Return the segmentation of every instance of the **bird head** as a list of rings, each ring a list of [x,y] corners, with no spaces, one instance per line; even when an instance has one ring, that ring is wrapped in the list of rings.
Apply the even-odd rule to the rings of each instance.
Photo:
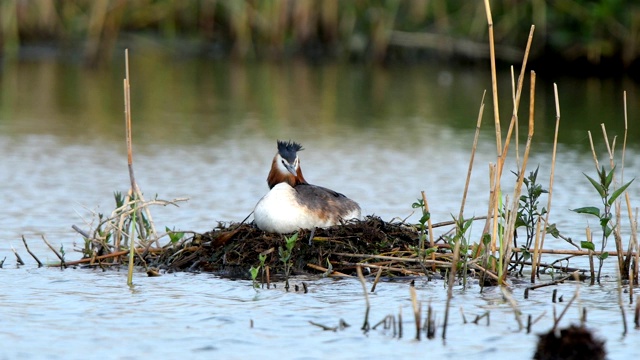
[[[278,151],[274,157],[269,175],[267,179],[270,188],[272,188],[279,183],[286,182],[291,186],[294,187],[299,184],[305,184],[307,183],[302,174],[299,157],[297,156],[297,152],[303,150],[302,146],[298,143],[290,141],[287,142],[278,140],[277,145]]]

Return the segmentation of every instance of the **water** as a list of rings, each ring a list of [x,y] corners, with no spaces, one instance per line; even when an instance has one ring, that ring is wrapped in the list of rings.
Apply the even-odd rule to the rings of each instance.
[[[93,213],[110,213],[113,208],[112,192],[128,190],[122,108],[122,67],[91,72],[64,61],[41,60],[4,66],[0,79],[0,198],[0,257],[7,257],[0,278],[3,327],[1,358],[86,358],[89,353],[116,359],[148,357],[293,358],[369,358],[373,355],[416,359],[428,352],[436,356],[502,359],[532,356],[536,337],[520,332],[512,309],[498,290],[455,287],[447,341],[414,341],[408,280],[384,282],[370,295],[372,324],[402,309],[405,335],[400,340],[379,329],[363,335],[364,301],[358,281],[325,279],[309,282],[309,294],[269,290],[252,290],[250,282],[222,279],[210,274],[167,274],[155,279],[136,273],[134,289],[127,288],[125,274],[119,271],[39,269],[23,248],[21,235],[43,262],[57,261],[39,238],[43,234],[56,247],[63,247],[69,260],[80,256],[72,250],[82,238],[71,229],[72,223],[86,230],[96,223]],[[220,221],[242,221],[267,189],[265,181],[277,139],[296,139],[307,149],[300,154],[306,179],[356,198],[366,214],[417,221],[411,205],[425,189],[434,221],[445,221],[458,213],[482,91],[490,85],[487,73],[436,66],[373,68],[356,65],[250,64],[240,65],[194,59],[176,59],[159,54],[133,55],[131,64],[134,131],[134,165],[137,181],[147,198],[190,198],[179,206],[156,207],[152,210],[157,226],[204,232]],[[596,230],[597,222],[567,209],[599,204],[597,196],[581,173],[595,175],[586,130],[592,131],[601,162],[606,160],[599,124],[606,120],[609,136],[618,135],[618,150],[622,141],[622,88],[628,91],[630,120],[639,112],[635,84],[620,80],[545,79],[543,73],[538,80],[536,133],[529,170],[540,164],[540,181],[546,188],[550,166],[550,147],[555,119],[550,81],[559,83],[562,121],[551,217],[563,234],[579,241],[587,224]],[[612,263],[608,261],[604,286],[580,286],[580,300],[566,314],[563,324],[579,321],[579,305],[589,309],[588,325],[606,340],[611,360],[640,355],[634,344],[637,330],[623,337]],[[496,160],[489,98],[465,211],[466,216],[485,214],[488,195],[488,163]],[[527,301],[523,297],[525,284],[514,284],[514,296],[525,317],[544,315],[533,332],[547,331],[552,323],[551,291],[557,289],[567,302],[576,289],[574,283],[534,290]],[[441,280],[418,279],[415,286],[424,308],[430,301],[441,326],[446,292]],[[625,162],[625,180],[635,177],[639,170],[636,127],[631,125]],[[335,327],[342,318],[351,326],[339,332],[323,331],[308,321]],[[491,323],[463,324],[460,307],[469,321],[489,310]],[[564,242],[549,237],[545,247],[570,249]],[[638,185],[628,188],[633,205],[640,196]],[[17,267],[12,247],[19,252],[27,264]],[[514,176],[505,174],[505,193],[511,191]],[[505,123],[509,112],[506,97],[501,99]],[[508,78],[501,78],[501,90],[508,96]],[[632,322],[632,305],[625,305],[630,326]],[[572,259],[570,265],[585,265],[584,259]],[[510,160],[508,170],[515,169],[515,160]],[[529,107],[524,95],[522,109]]]

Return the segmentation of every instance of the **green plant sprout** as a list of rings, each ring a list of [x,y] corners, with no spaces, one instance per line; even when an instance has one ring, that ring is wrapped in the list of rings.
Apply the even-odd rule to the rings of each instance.
[[[284,266],[285,278],[285,288],[288,292],[289,288],[289,279],[290,271],[292,266],[291,257],[294,246],[298,238],[299,233],[296,233],[289,237],[285,237],[285,248],[279,246],[278,250],[280,259]]]
[[[165,227],[165,230],[170,239],[170,241],[172,244],[176,244],[177,243],[184,238],[185,233],[183,232],[176,232],[174,228],[174,230],[170,229],[167,227]]]
[[[610,255],[605,250],[607,241],[613,230],[619,224],[612,224],[612,218],[611,207],[616,200],[629,186],[635,179],[633,179],[611,193],[611,185],[614,177],[615,165],[608,174],[603,167],[598,172],[598,181],[583,173],[598,193],[602,201],[602,210],[595,206],[588,206],[571,210],[575,212],[594,216],[598,218],[602,233],[601,252],[597,257],[599,261],[599,265],[597,275],[597,282],[600,283],[601,270],[605,259]],[[587,241],[581,241],[581,247],[590,250],[595,250],[595,245]]]
[[[524,227],[526,237],[523,245],[521,245],[522,253],[513,253],[514,261],[514,270],[520,263],[520,268],[517,275],[523,276],[522,272],[524,267],[524,261],[529,260],[531,256],[530,249],[535,239],[537,222],[541,217],[547,213],[547,208],[539,209],[539,200],[542,194],[547,194],[549,190],[543,189],[541,185],[537,183],[537,179],[539,166],[534,171],[530,172],[529,176],[522,179],[527,190],[525,194],[521,195],[519,201],[519,206],[515,224],[515,229]],[[517,240],[517,236],[514,236],[514,247],[518,247]],[[516,176],[519,174],[513,172]]]

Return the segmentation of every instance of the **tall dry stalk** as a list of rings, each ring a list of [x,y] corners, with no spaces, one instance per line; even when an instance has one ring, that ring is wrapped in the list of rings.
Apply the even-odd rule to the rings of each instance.
[[[557,85],[558,84],[554,83],[554,94],[556,114],[556,122],[552,155],[552,159],[548,192],[548,198],[544,223],[544,227],[540,236],[537,231],[534,246],[534,253],[532,259],[531,282],[535,284],[535,278],[537,275],[537,264],[541,262],[542,254],[538,252],[544,245],[544,241],[546,234],[546,230],[549,223],[549,218],[551,209],[551,205],[553,190],[557,149],[559,128],[561,115],[560,114],[560,108]],[[538,224],[540,224],[542,215],[540,215],[538,219]]]
[[[498,156],[501,156],[502,146],[501,129],[499,111],[498,91],[497,82],[496,59],[494,37],[494,27],[489,0],[484,0],[485,7],[488,25],[490,56],[492,91],[494,111],[494,116],[496,140],[497,152]]]
[[[530,97],[529,112],[529,123],[527,140],[523,157],[522,168],[519,173],[512,199],[512,208],[506,215],[506,224],[504,232],[505,236],[503,241],[506,245],[506,250],[499,255],[503,258],[503,266],[500,281],[503,285],[506,281],[507,267],[508,267],[511,250],[512,239],[513,239],[518,210],[521,191],[530,152],[532,140],[534,134],[535,124],[535,95],[536,75],[535,71],[531,71]]]
[[[482,97],[478,115],[475,133],[471,153],[465,184],[458,219],[462,219],[464,214],[464,210],[469,187],[470,183],[470,179],[472,172],[475,155],[477,148],[478,141],[481,127],[484,108],[484,101],[486,94],[486,89]]]

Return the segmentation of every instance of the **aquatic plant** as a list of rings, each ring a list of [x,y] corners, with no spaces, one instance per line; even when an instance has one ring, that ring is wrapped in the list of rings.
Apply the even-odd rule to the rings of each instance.
[[[536,234],[536,225],[547,212],[546,208],[539,209],[539,199],[542,194],[548,193],[548,190],[542,188],[542,185],[537,183],[537,178],[539,169],[539,165],[535,170],[530,172],[529,176],[523,179],[526,189],[525,194],[521,195],[519,201],[519,206],[515,226],[515,230],[523,227],[525,231],[525,238],[524,243],[520,245],[522,252],[513,254],[512,261],[515,262],[514,267],[520,262],[520,268],[518,273],[521,277],[525,261],[531,259],[531,254],[529,250],[533,244]],[[514,247],[518,247],[517,240],[517,236],[514,236]],[[519,174],[513,172],[516,176]]]
[[[298,238],[299,233],[298,232],[288,237],[284,236],[285,243],[285,247],[279,246],[278,248],[279,258],[283,265],[285,278],[285,288],[288,292],[289,288],[289,278],[291,269],[293,264],[291,260],[293,249]]]
[[[611,208],[620,195],[622,195],[635,179],[631,180],[613,191],[612,184],[615,172],[615,166],[607,173],[603,165],[598,172],[598,180],[594,179],[586,174],[584,175],[595,189],[600,197],[602,204],[602,208],[595,206],[590,206],[573,209],[571,210],[575,212],[594,216],[598,218],[602,233],[600,254],[597,256],[599,261],[597,276],[597,282],[600,283],[601,270],[605,259],[610,255],[605,250],[608,239],[616,227],[619,226],[613,219]],[[595,246],[592,242],[586,241],[581,241],[581,247],[590,250],[595,250]]]

